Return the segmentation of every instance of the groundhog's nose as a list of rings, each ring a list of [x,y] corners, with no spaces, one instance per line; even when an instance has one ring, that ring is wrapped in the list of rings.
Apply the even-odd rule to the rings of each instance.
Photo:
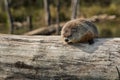
[[[70,40],[67,38],[65,38],[65,42],[68,42]]]

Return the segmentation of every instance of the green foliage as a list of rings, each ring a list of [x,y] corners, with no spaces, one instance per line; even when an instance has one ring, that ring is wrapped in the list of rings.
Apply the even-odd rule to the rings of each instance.
[[[60,2],[61,7],[62,6],[69,7],[71,6],[71,0],[59,0]],[[55,7],[56,5],[57,0],[49,0],[49,3]]]
[[[90,17],[94,15],[95,15],[103,14],[102,10],[103,11],[101,7],[99,6],[94,5],[88,8],[89,7],[86,7],[82,6],[80,9],[81,13],[80,11],[80,14],[85,17]],[[86,11],[87,11],[87,12],[86,13]]]
[[[103,37],[111,37],[112,35],[112,31],[111,30],[106,28],[106,29],[103,28],[100,33],[100,36]]]
[[[5,7],[3,7],[4,5],[3,6],[4,1],[2,0],[0,0],[0,23],[5,23],[7,21],[7,17],[5,12],[3,8]]]
[[[105,12],[111,15],[113,15],[120,16],[120,10],[119,12],[120,5],[116,6],[118,5],[112,3],[108,8],[108,10],[107,8]]]
[[[120,27],[118,28],[116,28],[114,34],[115,37],[120,37]]]
[[[5,12],[0,11],[0,23],[5,23],[7,21],[7,17]]]
[[[83,6],[88,6],[97,5],[105,7],[105,6],[109,6],[112,2],[112,0],[98,0],[100,1],[96,0],[80,0],[80,4]]]
[[[12,8],[17,9],[21,7],[30,8],[30,7],[37,8],[43,8],[43,0],[19,0],[21,1],[15,0],[11,0],[10,5]]]
[[[20,21],[20,22],[25,20],[26,15],[27,17],[26,9],[25,8],[21,8],[16,10],[12,9],[11,10],[13,19],[15,20],[13,21]]]
[[[95,24],[99,27],[98,28],[100,33],[100,37],[116,37],[120,36],[120,31],[119,33],[120,29],[120,25],[119,22],[115,21],[117,20],[114,20],[110,21],[106,21]]]
[[[64,7],[63,6],[61,10],[60,8],[60,21],[63,22],[69,20],[70,20],[70,14],[71,16],[70,11],[68,8]],[[52,4],[50,7],[52,20],[53,23],[56,23],[56,9]],[[66,12],[67,10],[67,14]],[[69,13],[68,14],[68,12],[69,12]]]

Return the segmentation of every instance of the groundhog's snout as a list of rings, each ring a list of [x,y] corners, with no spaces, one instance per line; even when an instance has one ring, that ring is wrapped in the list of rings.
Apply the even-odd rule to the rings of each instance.
[[[68,43],[72,42],[71,41],[72,34],[70,34],[70,35],[65,37],[64,35],[64,41]]]
[[[69,42],[69,39],[67,38],[64,39],[65,42]]]

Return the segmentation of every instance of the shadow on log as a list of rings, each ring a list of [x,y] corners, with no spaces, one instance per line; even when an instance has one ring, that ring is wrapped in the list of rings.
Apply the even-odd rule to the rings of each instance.
[[[7,35],[2,35],[1,33],[0,38],[0,79],[5,80],[119,80],[118,70],[120,69],[120,38],[105,38],[95,39],[95,43],[92,45],[90,45],[86,43],[80,43],[68,45],[69,44],[63,44],[63,43],[60,36],[27,36]],[[117,65],[117,70],[116,68]]]

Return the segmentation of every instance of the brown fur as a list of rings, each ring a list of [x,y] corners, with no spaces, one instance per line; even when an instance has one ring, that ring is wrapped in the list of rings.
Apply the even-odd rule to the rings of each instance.
[[[82,37],[81,36],[80,42],[88,42],[86,41],[90,40],[94,38],[94,36],[90,31],[88,32]]]
[[[66,39],[70,40],[66,43],[72,42],[70,43],[83,42],[88,42],[88,41],[93,39],[94,38],[98,36],[98,32],[96,26],[92,23],[89,21],[81,19],[77,19],[69,21],[63,26],[61,33],[61,35],[64,41],[66,40],[64,39]]]

